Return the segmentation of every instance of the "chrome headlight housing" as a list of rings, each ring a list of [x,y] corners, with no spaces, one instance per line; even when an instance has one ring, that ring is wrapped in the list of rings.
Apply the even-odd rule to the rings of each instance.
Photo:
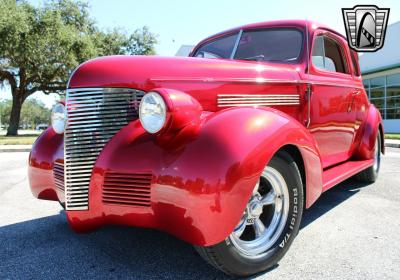
[[[153,91],[154,92],[149,92],[143,96],[139,108],[139,118],[142,125],[145,130],[150,133],[156,133],[160,131],[164,126],[166,122],[167,114],[167,106],[162,96],[158,93]]]
[[[64,133],[66,121],[66,115],[65,106],[61,103],[57,103],[57,104],[53,106],[51,114],[51,123],[53,128],[56,133],[60,134]]]

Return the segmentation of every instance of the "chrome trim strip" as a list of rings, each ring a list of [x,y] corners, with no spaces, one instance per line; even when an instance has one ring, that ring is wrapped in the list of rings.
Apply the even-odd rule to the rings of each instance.
[[[138,107],[144,92],[135,89],[107,88],[80,88],[76,89],[68,89],[66,96],[67,122],[64,137],[64,150],[65,170],[64,174],[66,210],[88,210],[89,206],[89,186],[93,167],[100,153],[111,138],[123,127],[133,120],[138,118]]]
[[[177,82],[181,81],[188,82],[221,82],[244,83],[250,83],[259,84],[272,83],[295,84],[308,84],[324,86],[343,87],[348,88],[361,89],[365,88],[362,86],[351,85],[326,82],[319,82],[304,80],[298,80],[276,79],[269,79],[260,77],[252,78],[223,78],[201,77],[189,77],[185,78],[177,77],[158,77],[149,79],[154,82]]]
[[[300,98],[299,94],[269,94],[263,94],[217,94],[217,103],[218,107],[227,107],[250,106],[283,106],[300,105]]]
[[[219,107],[238,107],[243,106],[241,107],[248,106],[286,106],[295,105],[299,105],[299,103],[251,103],[247,104],[229,104],[219,105]]]
[[[231,102],[237,102],[256,101],[278,101],[282,100],[293,101],[299,100],[299,98],[298,97],[288,98],[281,98],[277,97],[269,98],[257,98],[243,97],[240,97],[236,98],[222,98],[217,101],[222,102],[228,103]]]
[[[158,82],[169,82],[167,81],[176,82],[182,81],[191,82],[233,82],[254,83],[258,84],[267,83],[283,83],[298,84],[303,82],[299,80],[289,80],[277,79],[255,78],[223,78],[201,77],[189,77],[185,78],[177,77],[160,77],[158,78],[154,78],[150,79],[151,81]]]

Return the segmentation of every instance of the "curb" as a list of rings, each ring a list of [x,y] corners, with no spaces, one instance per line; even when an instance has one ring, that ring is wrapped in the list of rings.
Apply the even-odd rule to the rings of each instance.
[[[400,148],[400,143],[385,143],[385,147],[398,148]]]
[[[0,153],[3,152],[30,152],[31,150],[31,148],[0,148]]]
[[[0,145],[0,153],[3,152],[30,152],[32,147],[32,145]]]

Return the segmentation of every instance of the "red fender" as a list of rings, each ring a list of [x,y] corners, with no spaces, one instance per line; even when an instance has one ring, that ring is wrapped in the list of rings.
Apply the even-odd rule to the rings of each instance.
[[[53,169],[54,161],[63,158],[63,135],[55,132],[51,126],[50,126],[39,136],[33,145],[29,156],[28,177],[32,194],[39,199],[59,201],[54,182]],[[64,201],[64,197],[60,197],[60,201]]]
[[[295,145],[301,153],[305,165],[307,206],[311,205],[322,192],[322,174],[321,163],[317,146],[308,131],[298,122],[286,114],[271,108],[229,108],[215,113],[204,113],[201,122],[195,125],[188,126],[172,135],[151,135],[145,132],[138,120],[121,129],[105,146],[98,159],[93,170],[90,186],[88,211],[67,211],[68,220],[73,228],[78,231],[85,231],[109,223],[158,228],[196,245],[213,245],[223,240],[231,233],[243,214],[243,210],[264,167],[278,150],[285,145]],[[151,190],[151,207],[147,209],[103,204],[101,191],[105,172],[110,170],[132,174],[145,172],[153,174]]]
[[[384,154],[384,133],[383,129],[382,120],[380,113],[373,104],[370,104],[367,113],[362,129],[362,134],[358,150],[356,151],[355,156],[358,159],[372,159],[374,156],[374,149],[375,143],[377,136],[377,134],[380,130],[381,136],[381,150]]]

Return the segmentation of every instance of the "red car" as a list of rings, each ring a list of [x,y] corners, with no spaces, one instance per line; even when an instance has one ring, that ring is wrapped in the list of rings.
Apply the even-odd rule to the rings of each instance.
[[[369,102],[362,83],[357,54],[349,49],[345,38],[330,28],[305,21],[279,21],[247,25],[220,33],[201,41],[187,58],[147,56],[113,56],[94,59],[79,66],[69,80],[65,102],[54,106],[51,126],[37,139],[29,158],[29,178],[33,194],[40,199],[59,201],[65,208],[69,224],[76,232],[87,232],[108,224],[116,224],[160,229],[194,245],[202,257],[217,268],[229,274],[239,276],[251,275],[272,267],[283,257],[297,235],[304,208],[309,208],[323,192],[354,175],[364,182],[375,182],[379,171],[381,154],[384,150],[382,121],[379,111]]]

